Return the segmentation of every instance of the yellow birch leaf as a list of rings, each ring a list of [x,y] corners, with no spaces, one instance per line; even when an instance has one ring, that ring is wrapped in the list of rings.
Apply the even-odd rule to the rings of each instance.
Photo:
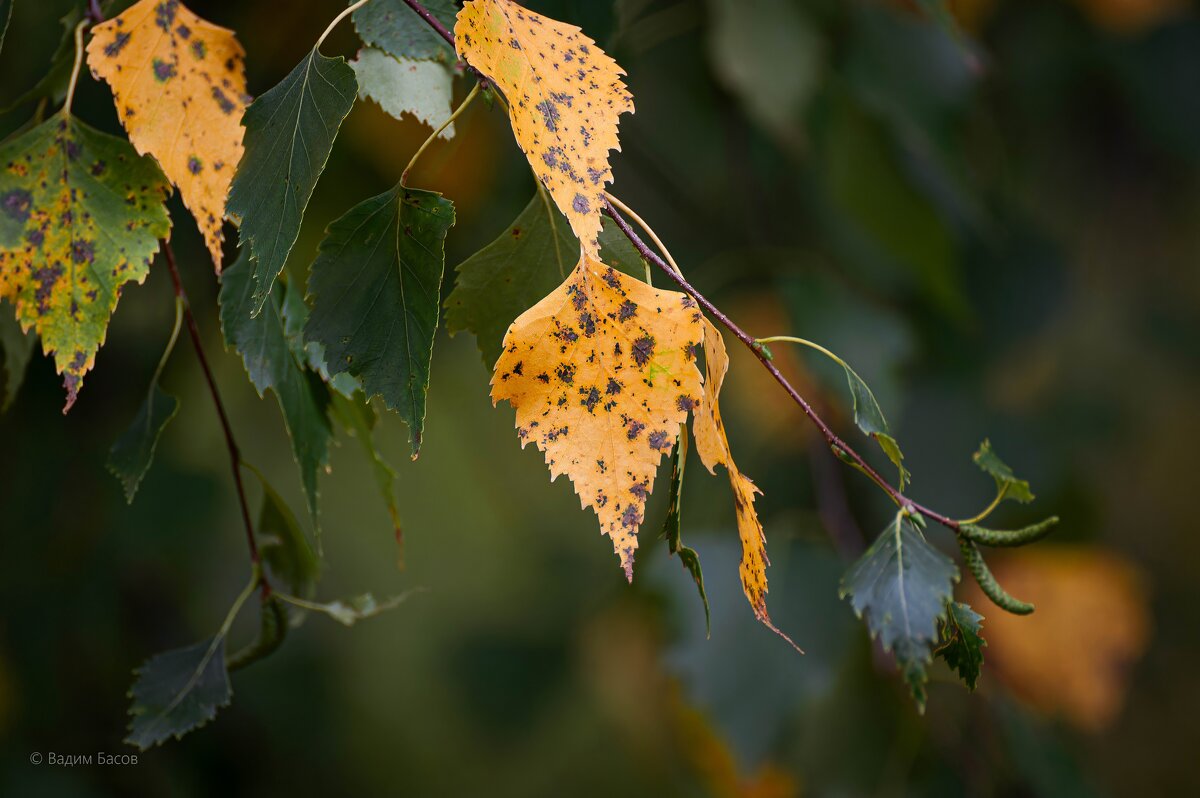
[[[577,267],[562,285],[520,316],[507,330],[491,382],[493,404],[506,399],[516,408],[516,426],[522,447],[533,441],[545,454],[552,480],[565,473],[571,479],[583,507],[592,507],[600,519],[602,533],[609,537],[630,581],[638,532],[661,458],[670,454],[689,412],[698,404],[702,380],[694,358],[702,334],[701,315],[693,299],[684,294],[655,289],[604,264],[584,251]]]
[[[459,13],[455,31],[458,52],[465,61],[487,76],[505,95],[516,140],[588,254],[596,258],[605,190],[612,177],[607,155],[611,149],[621,150],[617,133],[619,114],[633,111],[632,98],[620,77],[626,73],[577,27],[535,14],[508,0],[470,0]]]
[[[721,334],[711,322],[704,318],[703,325],[706,376],[703,397],[694,417],[693,428],[697,451],[705,467],[713,474],[717,465],[725,465],[729,477],[734,498],[737,523],[742,550],[739,572],[744,592],[758,620],[800,651],[798,646],[771,621],[766,604],[768,588],[766,570],[769,564],[764,530],[754,507],[754,495],[762,493],[751,480],[740,472],[732,457],[720,412],[718,399],[729,365],[729,357]]]
[[[110,83],[121,122],[137,152],[155,157],[195,218],[218,271],[221,265],[222,226],[231,180],[243,153],[242,115],[246,103],[243,49],[231,31],[202,20],[176,0],[141,0],[120,15],[95,27],[87,49],[89,66],[94,76]]]

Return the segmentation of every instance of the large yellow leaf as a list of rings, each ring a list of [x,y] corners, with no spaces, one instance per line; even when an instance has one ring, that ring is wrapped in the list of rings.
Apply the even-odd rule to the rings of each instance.
[[[243,51],[233,32],[202,20],[176,0],[142,0],[118,16],[96,27],[87,49],[91,72],[111,85],[120,119],[138,153],[154,155],[171,181],[179,188],[183,201],[195,217],[217,269],[221,263],[222,226],[229,187],[243,152],[242,114],[246,103]]]
[[[608,267],[584,252],[577,267],[562,285],[520,316],[507,330],[491,382],[493,403],[507,399],[516,409],[516,424],[522,447],[533,441],[545,454],[553,479],[564,472],[572,481],[584,507],[593,507],[630,580],[638,531],[661,458],[670,453],[688,413],[699,403],[701,376],[695,362],[696,347],[700,342],[702,317],[693,300],[684,294],[656,289]]]
[[[740,472],[732,457],[720,412],[718,399],[729,365],[729,358],[721,333],[705,318],[703,324],[706,375],[703,397],[694,417],[693,428],[697,451],[705,467],[714,474],[717,465],[725,465],[731,484],[742,551],[739,572],[744,592],[758,620],[795,647],[795,643],[771,622],[766,604],[768,588],[766,572],[769,561],[766,552],[765,532],[754,508],[754,496],[761,493],[751,480]]]
[[[596,256],[605,188],[612,178],[607,153],[620,147],[617,132],[619,114],[633,111],[632,98],[621,79],[624,70],[576,27],[535,14],[507,0],[471,0],[460,10],[455,30],[460,57],[489,77],[507,98],[514,134],[537,176],[566,217],[587,253]]]

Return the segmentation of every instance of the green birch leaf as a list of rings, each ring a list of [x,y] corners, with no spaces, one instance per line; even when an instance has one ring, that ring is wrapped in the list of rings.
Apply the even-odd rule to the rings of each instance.
[[[706,622],[706,636],[711,636],[711,620],[710,607],[706,592],[703,575],[697,551],[682,544],[681,537],[681,491],[687,455],[687,433],[685,425],[680,432],[679,443],[672,457],[672,472],[668,502],[668,511],[660,537],[666,539],[670,554],[679,556],[681,562],[695,583],[704,607]]]
[[[278,400],[291,441],[294,456],[299,467],[313,525],[318,526],[318,473],[328,462],[329,442],[333,431],[326,413],[330,396],[319,376],[308,369],[306,361],[297,356],[295,337],[289,338],[282,309],[286,306],[290,285],[268,301],[257,318],[250,315],[254,304],[252,268],[247,249],[243,248],[237,260],[223,271],[219,298],[221,321],[225,342],[239,353],[251,380],[260,396],[272,389]]]
[[[420,60],[439,60],[452,65],[457,59],[450,45],[422,19],[402,0],[373,0],[354,12],[352,19],[361,39],[368,45],[377,47],[394,56]],[[453,0],[424,0],[423,6],[449,30],[453,30],[458,10]]]
[[[444,239],[454,220],[453,204],[435,193],[398,186],[359,204],[331,224],[310,272],[308,290],[315,303],[305,330],[305,339],[323,346],[330,374],[348,372],[360,380],[366,396],[380,395],[387,407],[398,412],[409,428],[414,458],[420,450],[433,345],[438,321],[440,283],[444,267]]]
[[[289,593],[300,598],[311,599],[315,594],[317,583],[320,577],[320,562],[289,506],[267,481],[259,474],[263,492],[263,499],[256,530],[256,534],[262,558],[269,569],[273,580],[286,586]],[[299,622],[302,616],[297,614],[294,621]]]
[[[347,433],[358,441],[371,464],[374,479],[387,508],[400,554],[399,559],[403,562],[402,535],[398,501],[394,487],[398,474],[381,455],[375,445],[373,437],[373,429],[377,420],[374,411],[361,393],[354,397],[347,397],[337,392],[332,398],[332,411]],[[343,372],[340,376],[349,376]]]
[[[503,337],[509,326],[518,316],[560,285],[572,271],[578,259],[579,246],[564,218],[556,208],[544,201],[539,193],[534,196],[514,222],[495,240],[457,266],[456,285],[445,301],[447,330],[452,334],[466,330],[474,334],[485,365],[489,370],[501,354]],[[639,254],[606,216],[600,237],[602,261],[621,271],[644,281],[645,270]]]
[[[326,58],[314,48],[283,81],[252,103],[244,113],[245,151],[231,186],[227,213],[241,225],[241,248],[252,257],[252,289],[248,312],[258,315],[299,234],[304,213],[328,157],[341,124],[353,106],[358,89],[354,74],[343,58]]]
[[[129,733],[124,741],[144,751],[173,737],[178,738],[204,725],[215,717],[217,710],[229,704],[232,696],[225,661],[225,641],[222,635],[188,647],[169,651],[154,656],[135,671],[136,679],[129,694],[131,700]]]
[[[22,329],[35,329],[47,354],[53,355],[67,392],[66,410],[70,408],[106,337],[108,324],[125,283],[144,281],[160,239],[169,236],[170,222],[164,203],[170,186],[153,160],[139,155],[127,141],[101,133],[60,112],[50,119],[0,147],[0,297],[14,302]]]
[[[981,444],[979,449],[973,456],[973,460],[980,469],[992,476],[996,483],[998,491],[1004,491],[1004,498],[1014,500],[1023,503],[1028,503],[1035,500],[1028,481],[1017,479],[1011,469],[997,456],[992,448],[989,440],[985,439]]]
[[[941,624],[941,642],[938,647],[937,654],[944,659],[949,666],[956,671],[969,690],[975,691],[984,659],[982,649],[987,644],[982,635],[981,621],[984,619],[968,605],[960,602],[952,602],[949,606],[949,610]]]
[[[0,299],[0,350],[3,354],[6,376],[3,400],[0,404],[0,412],[6,411],[11,405],[20,389],[37,340],[35,333],[23,331],[15,316],[15,309],[6,301]]]
[[[160,388],[156,380],[151,386],[149,393],[130,426],[114,444],[110,451],[107,466],[110,472],[119,479],[123,486],[127,502],[132,504],[140,483],[151,466],[159,438],[162,432],[178,411],[179,403],[175,397],[167,394]]]
[[[925,667],[931,661],[933,645],[937,638],[939,622],[945,617],[947,603],[951,600],[953,583],[959,578],[958,570],[953,561],[928,543],[921,532],[908,517],[899,514],[860,559],[853,564],[842,579],[840,596],[849,599],[856,614],[865,621],[872,636],[878,639],[885,650],[893,652],[920,709],[924,708]]]
[[[899,488],[902,492],[912,476],[902,463],[903,455],[896,440],[892,436],[886,419],[873,393],[869,387],[849,365],[841,361],[852,394],[854,417],[855,423],[861,431],[874,439],[890,460],[899,469]]]
[[[349,63],[356,73],[361,98],[374,100],[387,113],[398,120],[406,114],[435,129],[451,116],[453,76],[449,66],[441,63],[394,57],[378,49],[369,48],[360,52],[356,60]],[[454,127],[451,123],[439,134],[439,138],[450,139],[454,136]]]

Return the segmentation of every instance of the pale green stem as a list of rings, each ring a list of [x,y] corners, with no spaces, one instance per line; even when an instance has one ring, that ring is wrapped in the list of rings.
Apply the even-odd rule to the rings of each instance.
[[[431,144],[466,108],[479,94],[480,87],[477,82],[468,95],[443,124],[430,135],[416,152],[402,173],[401,178],[401,185],[407,185],[407,179],[410,172],[424,152]]]
[[[996,508],[1004,498],[1008,490],[1010,483],[1005,482],[993,500],[985,509],[975,516],[969,519],[961,520],[957,523],[961,525],[970,524],[975,524],[987,518]]]
[[[605,192],[605,196],[612,205],[632,219],[647,235],[663,255],[666,261],[677,275],[682,275],[681,270],[669,251],[651,227],[634,211],[611,193]],[[646,282],[650,284],[650,263],[645,262],[647,277]]]
[[[75,58],[62,111],[64,115],[69,116],[77,83],[81,68],[83,57],[83,30],[91,23],[89,19],[85,19],[78,24],[74,30],[75,52]]]
[[[359,0],[359,1],[347,7],[333,19],[314,45],[314,49],[319,50],[320,46],[340,21],[366,4],[370,0]]]

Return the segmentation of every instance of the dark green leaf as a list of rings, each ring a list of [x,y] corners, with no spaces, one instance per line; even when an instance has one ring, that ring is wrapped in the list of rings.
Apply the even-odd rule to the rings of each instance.
[[[681,539],[681,492],[687,453],[687,434],[685,426],[681,431],[678,444],[672,458],[672,473],[668,503],[668,510],[661,538],[666,538],[670,554],[677,554],[694,581],[703,604],[706,618],[706,635],[711,636],[711,620],[710,607],[705,588],[703,575],[698,555],[695,550],[683,545]]]
[[[341,124],[353,105],[358,89],[353,71],[342,58],[326,58],[314,48],[283,81],[252,103],[244,113],[245,151],[230,190],[227,212],[241,224],[241,249],[253,258],[252,290],[248,310],[253,316],[259,313],[298,236],[306,207],[328,157]]]
[[[383,459],[374,443],[372,432],[376,420],[374,411],[361,394],[353,398],[347,398],[339,393],[332,396],[332,410],[336,418],[340,420],[347,433],[358,440],[371,464],[374,477],[379,491],[387,507],[392,523],[397,546],[401,548],[400,559],[402,562],[402,529],[400,523],[399,507],[394,488],[397,472]]]
[[[162,431],[178,412],[179,402],[175,397],[164,393],[155,380],[129,428],[123,433],[110,450],[107,467],[122,483],[128,504],[132,503],[142,480],[151,466],[158,441]]]
[[[38,338],[31,329],[28,333],[22,331],[19,323],[16,319],[14,307],[5,300],[0,300],[0,351],[3,355],[6,376],[3,400],[0,404],[0,412],[7,410],[14,400],[23,382],[26,371]]]
[[[937,652],[960,677],[971,691],[975,691],[984,659],[982,649],[988,643],[982,638],[981,622],[983,618],[968,605],[960,602],[951,602],[947,614],[941,624],[941,639]]]
[[[256,639],[245,647],[229,656],[226,661],[226,669],[231,672],[245,667],[270,655],[280,647],[286,637],[288,626],[288,614],[281,600],[273,595],[260,606],[260,626]]]
[[[253,283],[248,252],[244,247],[235,262],[224,270],[219,298],[221,320],[225,341],[240,354],[250,378],[261,397],[267,389],[273,390],[280,405],[304,486],[310,514],[316,525],[318,499],[317,474],[328,463],[328,449],[332,431],[326,412],[330,396],[319,376],[309,370],[297,356],[293,339],[289,340],[282,310],[287,304],[288,286],[263,306],[263,312],[256,317],[250,316],[253,305]]]
[[[398,412],[409,428],[414,456],[420,451],[433,342],[438,322],[440,284],[444,267],[444,239],[454,220],[453,204],[436,193],[397,187],[363,202],[331,224],[310,273],[308,288],[315,305],[305,329],[305,339],[323,347],[330,374],[348,372],[359,379],[367,396],[381,395],[388,408]]]
[[[359,35],[366,44],[378,47],[395,56],[416,59],[437,59],[451,63],[457,58],[449,44],[422,19],[402,0],[373,0],[354,12],[352,19]],[[456,20],[457,8],[453,0],[424,0],[423,4],[448,30],[453,30]]]
[[[290,507],[265,479],[259,474],[264,494],[256,531],[261,555],[271,574],[273,580],[286,586],[289,593],[300,598],[311,599],[315,594],[317,581],[320,577],[320,563]]]
[[[168,651],[154,656],[135,672],[136,679],[129,694],[131,698],[129,733],[125,741],[144,751],[173,737],[177,739],[210,721],[220,707],[228,706],[232,695],[224,657],[225,637],[219,636],[185,648]]]
[[[456,285],[445,302],[447,328],[450,334],[468,330],[474,334],[486,367],[490,369],[501,353],[503,337],[509,326],[519,315],[561,284],[578,262],[579,246],[561,214],[536,193],[516,220],[496,239],[457,266]],[[602,259],[615,268],[640,279],[645,279],[644,266],[637,252],[607,216],[600,238]]]
[[[997,456],[992,448],[989,440],[985,439],[981,444],[979,450],[973,455],[973,459],[977,466],[994,478],[998,490],[1004,491],[1004,498],[1026,503],[1033,501],[1035,497],[1031,492],[1028,481],[1017,479],[1011,469]]]
[[[60,20],[63,30],[59,43],[50,58],[50,66],[35,85],[0,109],[0,115],[27,104],[45,98],[53,105],[60,103],[65,97],[73,64],[75,51],[74,42],[74,29],[83,17],[83,8],[77,5],[69,10]]]
[[[879,639],[884,649],[894,653],[919,706],[923,711],[925,667],[931,660],[931,650],[938,633],[938,623],[944,617],[958,571],[953,561],[928,543],[921,532],[906,515],[898,515],[862,557],[852,565],[843,578],[839,595],[849,599],[857,615],[865,620],[872,636]]]
[[[911,475],[902,463],[903,455],[895,438],[891,436],[888,424],[878,403],[869,387],[850,366],[843,362],[842,363],[852,395],[855,422],[861,431],[875,439],[888,458],[899,470],[899,488],[903,491]]]

